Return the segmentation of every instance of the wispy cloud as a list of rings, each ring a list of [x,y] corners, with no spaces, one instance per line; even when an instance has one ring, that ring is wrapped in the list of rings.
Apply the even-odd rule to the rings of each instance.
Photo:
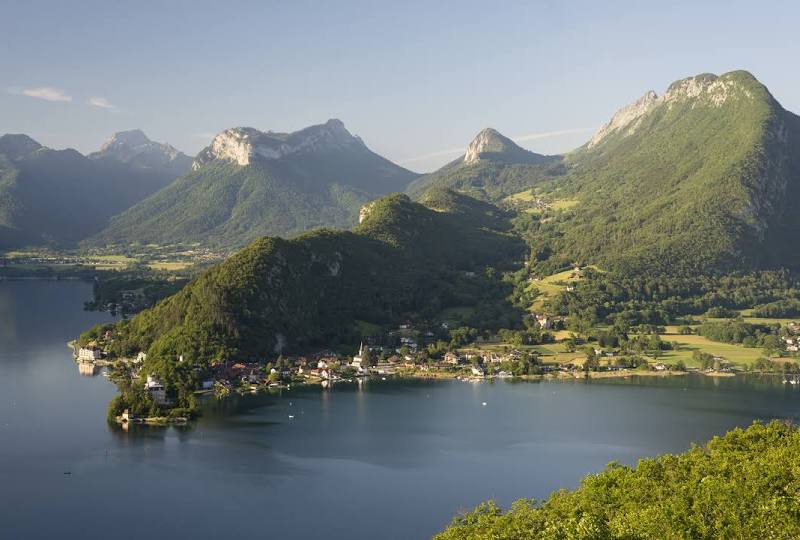
[[[560,136],[569,135],[588,133],[594,132],[596,128],[574,128],[570,129],[560,130],[555,131],[536,133],[511,137],[511,139],[517,143],[535,140],[546,139]]]
[[[399,162],[404,164],[407,163],[412,163],[426,160],[438,157],[448,156],[452,155],[453,156],[457,155],[460,153],[464,153],[465,147],[455,148],[441,150],[421,155],[401,160]]]
[[[519,143],[535,140],[540,140],[562,136],[589,133],[593,132],[596,128],[573,128],[547,132],[533,133],[510,137],[514,142]],[[399,161],[403,164],[418,162],[440,157],[449,156],[456,156],[465,152],[466,147],[444,149],[406,159]]]
[[[91,97],[87,100],[88,105],[99,108],[111,111],[116,111],[119,109],[104,97],[94,96],[96,97]]]
[[[71,102],[73,97],[69,95],[62,89],[51,87],[35,87],[33,88],[25,88],[19,89],[17,88],[9,89],[9,93],[27,96],[53,102]]]

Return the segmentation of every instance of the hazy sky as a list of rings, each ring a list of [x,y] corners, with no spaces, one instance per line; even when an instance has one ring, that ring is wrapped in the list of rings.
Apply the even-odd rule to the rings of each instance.
[[[25,132],[46,145],[92,152],[114,131],[139,127],[155,140],[166,141],[192,155],[208,144],[216,131],[242,125],[287,132],[336,117],[377,152],[414,170],[428,171],[456,157],[481,128],[494,127],[532,150],[552,154],[580,146],[616,109],[651,89],[661,94],[672,80],[699,73],[747,69],[760,79],[786,108],[800,113],[800,36],[800,2],[694,2],[530,1],[524,2],[306,1],[70,1],[0,0],[0,132]]]

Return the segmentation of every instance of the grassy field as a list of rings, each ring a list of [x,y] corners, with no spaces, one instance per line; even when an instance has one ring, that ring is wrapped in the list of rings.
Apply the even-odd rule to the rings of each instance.
[[[132,264],[136,263],[137,259],[121,255],[102,255],[98,256],[91,256],[86,258],[86,264],[93,266],[100,270],[114,270],[123,269]]]
[[[505,198],[504,202],[512,203],[516,203],[533,202],[536,198],[532,190],[529,189],[524,191],[516,193]]]
[[[525,207],[534,203],[540,197],[533,190],[529,189],[508,196],[502,200],[505,203],[523,207],[527,213],[538,214],[543,213],[549,210],[554,211],[564,210],[576,206],[579,202],[578,200],[569,198],[552,200],[547,202],[548,208],[541,208],[537,206],[533,206]]]
[[[562,210],[571,208],[577,205],[579,201],[575,199],[561,199],[552,202],[551,207],[554,210]]]
[[[575,273],[574,269],[570,269],[562,272],[547,276],[529,283],[526,289],[530,291],[537,289],[540,293],[530,307],[531,312],[536,312],[541,309],[546,299],[563,291],[571,283],[575,283],[581,279],[580,275]],[[597,270],[595,266],[590,267]]]
[[[760,357],[764,356],[763,350],[759,348],[749,348],[741,345],[715,342],[698,335],[683,335],[674,333],[675,327],[667,327],[667,333],[661,335],[661,340],[679,343],[679,349],[672,351],[664,351],[659,360],[669,364],[682,360],[688,367],[699,367],[698,363],[692,358],[693,352],[697,350],[721,357],[734,364],[741,365],[750,364]]]
[[[154,270],[177,271],[182,270],[189,267],[190,263],[187,261],[159,261],[148,264],[148,266]]]
[[[103,271],[127,270],[131,265],[143,264],[155,270],[171,272],[180,272],[196,264],[209,264],[224,259],[223,254],[202,249],[187,249],[187,246],[141,246],[137,251],[130,250],[122,253],[111,251],[57,251],[44,248],[36,250],[14,250],[0,253],[0,258],[9,259],[8,267],[18,272],[47,270],[54,272],[84,268],[93,268]]]

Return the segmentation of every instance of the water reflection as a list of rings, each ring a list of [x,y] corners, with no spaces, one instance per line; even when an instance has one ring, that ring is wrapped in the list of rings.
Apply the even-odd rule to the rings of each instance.
[[[91,362],[77,361],[76,364],[77,364],[80,375],[91,377],[95,376],[100,372],[100,368]]]

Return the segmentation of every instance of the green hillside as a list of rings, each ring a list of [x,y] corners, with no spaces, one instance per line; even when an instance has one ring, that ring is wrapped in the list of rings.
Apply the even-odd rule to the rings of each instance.
[[[510,139],[492,129],[485,129],[478,134],[468,147],[464,155],[431,174],[422,176],[409,185],[407,191],[412,197],[419,198],[429,189],[454,189],[468,194],[473,197],[489,201],[496,202],[509,195],[528,189],[544,180],[563,174],[565,170],[559,156],[544,156],[521,148]]]
[[[73,244],[105,227],[110,217],[124,210],[164,186],[175,178],[173,170],[154,167],[144,168],[113,160],[91,160],[74,150],[57,151],[42,146],[28,136],[7,134],[0,137],[0,249],[43,244],[62,246]]]
[[[508,220],[499,209],[455,193],[439,192],[428,195],[427,207],[397,193],[374,202],[363,212],[363,221],[352,232],[317,230],[291,240],[269,237],[259,239],[223,263],[209,270],[174,296],[118,326],[113,346],[118,354],[132,354],[140,350],[148,351],[148,362],[154,370],[173,363],[179,354],[201,365],[218,358],[265,358],[280,351],[290,351],[313,345],[334,346],[343,340],[358,339],[352,332],[355,319],[381,325],[396,322],[412,314],[429,318],[447,307],[474,304],[487,298],[495,301],[500,284],[495,275],[483,275],[485,266],[505,267],[520,258],[524,245],[508,231]]]
[[[620,111],[588,144],[565,158],[568,174],[537,187],[537,195],[549,200],[572,200],[569,209],[556,213],[529,230],[534,252],[565,264],[575,261],[628,272],[682,273],[722,272],[777,266],[797,267],[800,262],[796,251],[787,248],[800,230],[800,216],[793,208],[800,196],[800,125],[798,117],[782,108],[763,85],[745,71],[716,76],[707,74],[678,81],[660,98],[651,93],[629,107]]]
[[[603,473],[587,476],[576,491],[557,491],[544,501],[522,500],[516,502],[508,512],[503,512],[493,502],[485,503],[466,515],[456,518],[450,528],[435,537],[439,540],[468,540],[487,539],[506,540],[580,538],[592,539],[719,538],[770,538],[787,539],[800,537],[800,518],[796,502],[800,494],[798,471],[800,467],[800,433],[795,426],[774,422],[766,425],[756,424],[746,429],[736,429],[721,437],[716,437],[705,446],[693,448],[686,453],[641,460],[634,469],[612,463]]]
[[[199,242],[228,248],[242,246],[264,235],[291,237],[313,228],[325,226],[347,229],[357,223],[359,207],[367,201],[391,192],[402,191],[416,175],[371,152],[358,138],[351,135],[338,120],[289,134],[258,131],[250,128],[237,128],[224,131],[195,160],[194,170],[139,204],[113,219],[109,227],[90,241],[92,245],[133,243],[158,243]]]

